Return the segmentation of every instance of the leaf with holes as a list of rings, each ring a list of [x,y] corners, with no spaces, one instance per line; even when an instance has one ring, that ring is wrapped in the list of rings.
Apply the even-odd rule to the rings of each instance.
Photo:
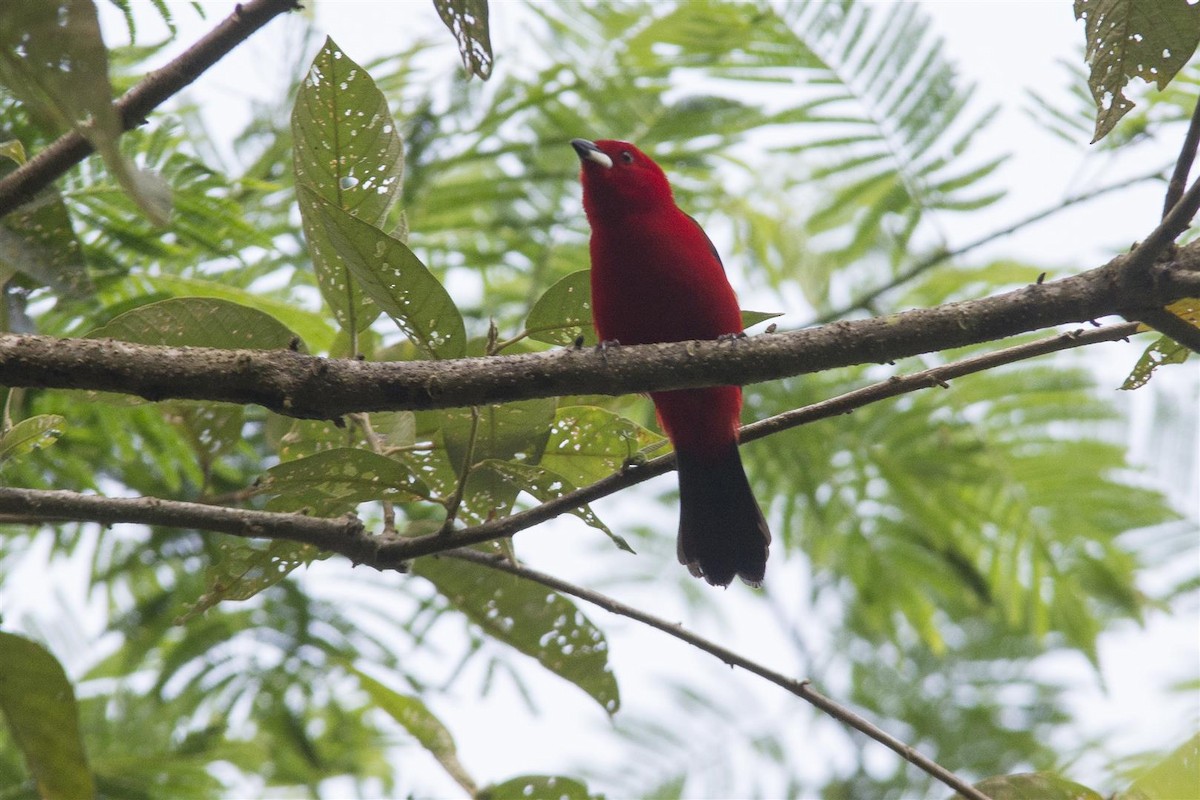
[[[20,207],[0,221],[0,276],[21,273],[65,296],[82,297],[90,293],[93,287],[82,254],[82,250],[61,195],[54,188],[41,191],[35,200]]]
[[[540,502],[544,502],[558,498],[573,491],[577,488],[560,476],[542,466],[508,461],[489,460],[482,465],[509,481],[513,488],[528,493]],[[588,505],[584,504],[569,511],[588,525],[599,530],[609,537],[618,548],[630,553],[635,552],[625,539],[614,533],[598,518]]]
[[[365,69],[349,58],[330,38],[326,39],[298,92],[291,118],[294,145],[293,166],[296,186],[309,189],[313,194],[374,226],[382,226],[400,194],[403,175],[403,144],[384,97]],[[342,328],[361,332],[378,316],[379,310],[349,272],[319,221],[312,198],[298,191],[302,223],[320,290]]]
[[[488,0],[434,0],[435,6],[441,19],[454,36],[458,44],[464,66],[468,73],[487,80],[491,73],[493,58],[491,47],[488,19]]]
[[[370,451],[352,448],[335,448],[277,465],[268,470],[262,485],[264,491],[275,496],[266,504],[269,511],[298,511],[306,509],[315,515],[331,516],[352,511],[359,503],[386,500],[401,502],[425,499],[429,492],[420,478],[405,463]]]
[[[291,330],[269,315],[254,308],[215,298],[185,297],[169,299],[143,305],[122,314],[88,334],[88,338],[109,338],[142,344],[184,347],[201,347],[235,349],[287,349],[297,342],[298,338]]]
[[[1098,109],[1093,142],[1103,138],[1134,105],[1123,93],[1130,79],[1136,77],[1156,84],[1161,91],[1188,61],[1200,42],[1200,7],[1187,0],[1159,0],[1153,3],[1142,0],[1074,0],[1075,18],[1085,21],[1086,59],[1091,68],[1089,86]]]
[[[591,793],[585,784],[577,779],[560,776],[534,775],[526,775],[507,780],[502,783],[486,787],[477,794],[477,800],[526,800],[530,798],[553,798],[557,800],[603,800],[604,795]]]
[[[540,464],[576,486],[583,486],[604,478],[620,469],[628,459],[637,458],[654,445],[666,442],[663,437],[606,409],[590,406],[569,406],[558,409]]]
[[[19,457],[52,444],[61,436],[66,422],[65,418],[59,415],[48,414],[31,417],[18,422],[0,436],[0,465],[13,458]]]
[[[466,337],[462,315],[445,288],[404,243],[319,197],[310,189],[303,187],[300,192],[337,256],[368,295],[421,349],[434,358],[456,358],[465,355]]]
[[[313,545],[283,540],[275,540],[264,546],[234,541],[225,542],[220,545],[220,559],[205,570],[206,590],[175,622],[180,625],[185,624],[221,602],[228,600],[246,600],[281,581],[297,568],[331,556]]]
[[[467,562],[444,558],[425,557],[413,562],[412,573],[430,581],[449,602],[491,636],[538,660],[543,666],[582,689],[612,715],[619,707],[619,690],[607,659],[607,642],[603,634],[568,598],[529,581]]]
[[[13,741],[27,764],[35,786],[29,788],[42,798],[91,798],[97,793],[88,765],[80,732],[78,708],[73,689],[60,663],[41,645],[20,636],[0,632],[0,713],[5,719]]]

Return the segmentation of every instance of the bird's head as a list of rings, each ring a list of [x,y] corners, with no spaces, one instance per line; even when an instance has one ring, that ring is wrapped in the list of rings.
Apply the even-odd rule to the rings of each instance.
[[[674,202],[670,185],[662,169],[634,145],[620,140],[596,140],[574,139],[570,142],[581,162],[581,179],[584,189],[584,206],[588,214],[647,210],[664,204],[673,206]]]

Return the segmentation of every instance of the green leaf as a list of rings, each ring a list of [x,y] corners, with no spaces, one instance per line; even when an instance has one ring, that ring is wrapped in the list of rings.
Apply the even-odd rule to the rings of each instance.
[[[162,185],[127,161],[119,151],[118,140],[124,128],[112,102],[113,90],[109,80],[108,54],[102,39],[96,9],[92,0],[49,0],[31,3],[6,3],[0,6],[0,82],[46,121],[61,129],[72,128],[89,141],[118,181],[155,224],[165,224],[170,212],[169,196],[162,195]]]
[[[59,662],[42,645],[13,634],[0,632],[0,708],[13,739],[23,756],[35,783],[38,794],[47,800],[81,800],[96,797],[96,788],[88,766],[80,730],[78,708],[72,686]]]
[[[61,436],[66,423],[66,418],[55,414],[46,414],[28,418],[18,422],[0,436],[0,466],[10,459],[19,457],[52,444]]]
[[[475,784],[457,757],[456,745],[450,732],[437,716],[433,714],[419,697],[399,693],[357,669],[348,666],[349,671],[358,678],[360,685],[370,698],[374,706],[385,712],[397,722],[425,748],[460,785],[468,786]]]
[[[22,273],[68,297],[84,297],[92,290],[92,283],[87,271],[79,241],[72,226],[68,212],[60,194],[55,189],[46,189],[34,201],[23,205],[0,221],[0,275]]]
[[[525,323],[525,329],[531,339],[555,345],[570,346],[582,335],[586,346],[596,345],[598,341],[592,322],[590,298],[590,270],[579,270],[559,280],[543,293],[530,310]]]
[[[381,226],[400,195],[403,173],[403,144],[384,97],[366,71],[352,60],[328,37],[298,92],[291,118],[293,138],[293,167],[304,231],[321,292],[343,329],[354,332],[365,330],[380,313],[348,270],[337,247],[330,242],[313,198],[319,198],[374,226]]]
[[[297,568],[329,557],[330,553],[325,553],[315,546],[286,540],[273,540],[265,546],[237,541],[223,541],[219,547],[220,555],[218,562],[209,565],[205,571],[206,590],[175,623],[183,625],[225,600],[246,600],[281,581]]]
[[[663,437],[633,422],[605,409],[589,406],[571,406],[559,408],[539,464],[576,486],[584,486],[608,476],[620,469],[628,459],[635,458],[654,445],[665,441]]]
[[[1123,93],[1131,77],[1139,77],[1148,82],[1156,82],[1159,90],[1163,90],[1179,70],[1188,62],[1200,41],[1200,8],[1187,0],[1074,0],[1075,18],[1085,21],[1086,59],[1091,68],[1089,84],[1098,111],[1093,142],[1103,138],[1134,105]]]
[[[1161,336],[1149,345],[1138,360],[1131,372],[1119,388],[1123,390],[1132,390],[1140,388],[1148,383],[1155,371],[1161,366],[1184,363],[1191,356],[1191,351],[1186,347],[1165,336]]]
[[[443,22],[453,34],[458,44],[464,66],[469,75],[474,75],[486,81],[491,74],[493,58],[491,47],[488,19],[488,0],[434,0],[434,4]]]
[[[1152,766],[1139,776],[1127,790],[1115,796],[1114,800],[1167,800],[1171,798],[1182,798],[1194,796],[1200,784],[1200,734],[1198,734],[1161,761]]]
[[[602,800],[603,795],[592,794],[584,783],[576,779],[562,776],[528,775],[518,777],[484,788],[477,796],[478,800],[527,800],[531,798],[553,798],[557,800]]]
[[[447,558],[425,557],[413,561],[412,572],[430,581],[449,602],[492,637],[538,660],[544,667],[581,688],[612,715],[619,708],[619,690],[607,660],[607,643],[604,636],[568,598],[529,581],[467,562]]]
[[[235,303],[213,298],[186,297],[169,299],[143,305],[122,314],[88,334],[89,338],[109,338],[141,344],[236,349],[287,349],[299,342],[299,337],[277,320],[262,311]]]
[[[782,316],[783,312],[765,312],[741,310],[742,322],[742,329],[746,330],[762,322]]]
[[[558,498],[573,491],[577,488],[560,476],[542,466],[508,461],[488,460],[481,465],[505,478],[515,489],[526,492],[540,502],[544,502]],[[578,517],[588,525],[601,531],[613,541],[619,549],[631,553],[635,552],[625,539],[612,532],[594,513],[587,504],[570,509],[570,513]]]
[[[320,198],[305,186],[300,194],[325,236],[333,251],[364,290],[422,350],[434,358],[455,358],[464,356],[466,348],[465,326],[461,314],[444,287],[404,243]]]
[[[367,450],[351,448],[335,448],[277,465],[268,470],[262,486],[265,492],[274,496],[267,504],[268,509],[274,511],[298,511],[306,509],[319,516],[331,516],[352,511],[359,503],[382,500],[405,501],[424,499],[429,494],[423,483],[405,463]]]
[[[1022,773],[1010,775],[994,776],[978,783],[974,786],[992,800],[1104,800],[1100,794],[1079,784],[1064,779],[1051,773]],[[961,800],[962,794],[955,794],[951,800]]]
[[[26,155],[24,147],[21,141],[17,140],[9,140],[0,143],[0,157],[7,158],[19,165],[25,164],[26,160]]]

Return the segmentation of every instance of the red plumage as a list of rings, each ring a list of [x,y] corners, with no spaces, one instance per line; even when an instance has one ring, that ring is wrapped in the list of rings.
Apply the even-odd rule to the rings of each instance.
[[[613,140],[590,141],[578,139],[571,141],[582,163],[583,204],[592,230],[590,245],[593,320],[600,340],[629,344],[713,339],[742,332],[740,308],[716,250],[697,222],[677,207],[668,181],[660,166],[631,144]],[[681,503],[678,556],[693,574],[715,585],[728,585],[735,575],[755,587],[763,581],[770,534],[747,481],[738,450],[737,436],[742,398],[740,386],[715,387],[651,393],[659,419],[677,453]]]

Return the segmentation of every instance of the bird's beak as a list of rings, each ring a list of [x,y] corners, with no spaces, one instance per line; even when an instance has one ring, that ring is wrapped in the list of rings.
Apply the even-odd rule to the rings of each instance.
[[[611,158],[597,147],[596,144],[589,140],[577,138],[570,141],[581,162],[593,162],[607,169],[612,168],[613,162]]]

